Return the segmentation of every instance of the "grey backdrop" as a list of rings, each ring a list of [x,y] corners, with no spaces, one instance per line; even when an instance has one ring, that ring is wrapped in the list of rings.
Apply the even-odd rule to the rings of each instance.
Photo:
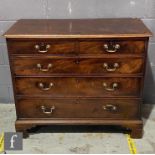
[[[37,18],[41,19],[41,18],[45,19],[56,18],[116,18],[120,17],[120,18],[124,17],[141,18],[152,31],[155,34],[155,0],[0,0],[0,35],[4,33],[16,20],[21,19],[33,19]],[[8,59],[7,52],[6,43],[4,38],[0,37],[0,102],[6,103],[13,102],[13,96],[11,80]],[[145,103],[155,103],[155,54],[155,36],[151,38],[149,46],[149,53],[145,84],[145,88],[144,95]]]

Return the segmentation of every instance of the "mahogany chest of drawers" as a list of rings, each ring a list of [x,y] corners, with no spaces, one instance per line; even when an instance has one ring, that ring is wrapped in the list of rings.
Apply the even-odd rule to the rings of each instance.
[[[142,137],[142,122],[141,117],[142,97],[148,41],[151,33],[139,19],[71,19],[73,20],[66,19],[64,20],[20,20],[5,33],[7,41],[12,78],[14,91],[17,119],[15,123],[16,131],[23,132],[26,136],[27,130],[38,125],[118,125],[131,130],[131,137],[136,138]]]

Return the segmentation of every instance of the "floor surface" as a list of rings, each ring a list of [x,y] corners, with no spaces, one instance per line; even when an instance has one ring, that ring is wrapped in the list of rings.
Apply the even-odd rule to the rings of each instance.
[[[51,126],[47,127],[38,127],[35,131],[35,135],[32,131],[29,138],[23,140],[23,151],[6,151],[6,153],[56,153],[54,154],[61,153],[65,154],[68,153],[98,153],[96,154],[110,153],[114,154],[119,153],[130,153],[127,141],[127,136],[118,130],[117,131],[113,127],[93,126],[81,126],[83,127],[75,126],[71,126],[67,127],[61,126]],[[139,153],[155,153],[155,106],[149,105],[144,105],[143,111],[144,129],[144,135],[142,139],[134,139],[138,154]],[[16,118],[15,113],[15,109],[14,104],[0,104],[0,132],[15,132],[14,126],[14,122]]]

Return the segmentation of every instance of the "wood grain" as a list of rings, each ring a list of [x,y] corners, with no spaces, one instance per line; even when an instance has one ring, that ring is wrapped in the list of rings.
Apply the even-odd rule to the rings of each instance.
[[[52,54],[76,54],[75,43],[74,41],[70,40],[71,41],[59,40],[60,41],[54,40],[26,40],[22,41],[20,40],[17,40],[9,42],[8,47],[8,48],[12,54],[39,54],[43,56],[43,55]],[[40,53],[38,49],[35,48],[36,45],[38,45],[40,46],[40,50],[46,50],[46,45],[50,45],[50,47],[47,51],[46,53]]]
[[[117,54],[134,54],[138,53],[139,54],[144,53],[145,47],[145,42],[143,41],[136,41],[128,40],[130,41],[122,40],[108,40],[106,41],[83,41],[79,42],[80,55],[81,54],[89,54],[89,53],[97,55],[98,54],[110,54],[108,55]],[[113,53],[109,53],[105,50],[104,45],[107,44],[108,46],[112,45],[116,45],[116,44],[120,45],[120,47],[117,51]]]
[[[93,97],[122,96],[129,96],[127,97],[134,96],[139,96],[141,87],[140,88],[141,79],[139,78],[100,78],[94,77],[96,78],[63,78],[59,77],[53,78],[41,78],[37,77],[39,78],[16,78],[16,91],[18,95],[28,95],[41,96],[62,97]],[[39,83],[43,83],[47,89],[49,86],[51,82],[53,85],[50,90],[45,91],[38,87]],[[113,83],[117,83],[118,87],[113,91],[108,91],[103,85],[103,83],[107,83],[107,88],[113,89]]]
[[[148,37],[152,35],[151,33],[143,23],[141,20],[137,19],[133,19],[129,18],[123,19],[119,18],[121,19],[50,19],[43,19],[38,19],[19,20],[12,28],[7,31],[4,35],[6,38],[116,38],[135,37]]]
[[[15,125],[17,132],[23,132],[27,137],[27,130],[38,125],[118,125],[131,131],[131,138],[141,138],[143,131],[143,124],[141,118],[142,96],[142,92],[144,84],[144,79],[148,44],[149,38],[152,34],[143,23],[140,19],[76,19],[32,20],[20,20],[3,35],[7,38],[7,42],[13,85],[17,118]],[[55,107],[50,115],[44,114],[50,111],[52,106]],[[47,69],[50,63],[52,67],[47,71],[42,71]],[[120,66],[111,72],[109,69],[114,69],[114,66]],[[45,109],[40,109],[43,105]],[[38,69],[38,63],[40,67]],[[107,64],[105,68],[105,63]],[[114,65],[116,63],[119,65]]]
[[[31,99],[19,99],[18,102],[17,111],[18,109],[18,116],[21,118],[36,118],[34,119],[41,118],[47,118],[51,119],[58,118],[95,118],[114,119],[134,119],[139,118],[140,113],[139,112],[139,100],[129,99],[65,99],[67,100],[61,99]],[[54,105],[55,108],[51,114],[46,114],[42,112],[41,106],[42,106],[46,107],[46,111],[49,112]],[[112,105],[116,107],[116,111],[108,110],[104,110],[105,105]]]
[[[49,59],[40,59],[33,57],[29,58],[17,58],[13,60],[13,66],[15,75],[38,75],[36,76],[43,75],[41,76],[47,75],[51,75],[51,76],[55,74],[58,75],[68,74],[68,75],[72,74],[78,75],[76,74],[82,75],[80,74],[90,75],[94,74],[95,75],[103,75],[107,74],[107,75],[111,74],[115,75],[116,73],[121,74],[142,74],[143,65],[144,65],[143,59],[137,58],[127,59],[129,58],[119,59],[115,59],[117,58],[112,59],[106,58],[92,58],[86,59],[78,58],[73,58],[67,59],[69,58]],[[118,65],[118,67],[115,67],[116,62]],[[108,66],[106,67],[103,65],[107,64]],[[38,65],[39,63],[41,67],[36,66]],[[108,71],[110,70],[109,69],[115,69],[113,70]]]

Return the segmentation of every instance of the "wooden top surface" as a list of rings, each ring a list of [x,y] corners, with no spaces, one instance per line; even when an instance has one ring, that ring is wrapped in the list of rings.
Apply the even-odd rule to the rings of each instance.
[[[148,37],[152,35],[151,33],[143,23],[140,19],[135,19],[127,18],[125,19],[23,19],[16,22],[4,35],[7,38],[113,38],[118,37],[116,38],[127,37]]]

